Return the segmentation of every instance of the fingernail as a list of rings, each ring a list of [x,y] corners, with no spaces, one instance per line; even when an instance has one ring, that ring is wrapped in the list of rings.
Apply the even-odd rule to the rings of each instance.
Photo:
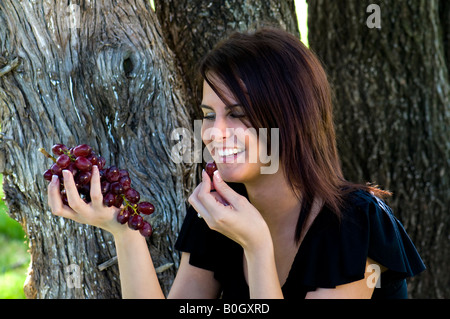
[[[58,176],[56,175],[52,175],[52,178],[51,183],[56,184],[58,180]]]
[[[216,170],[215,172],[214,170],[214,175],[216,179],[218,182],[222,182],[222,179],[218,170]]]

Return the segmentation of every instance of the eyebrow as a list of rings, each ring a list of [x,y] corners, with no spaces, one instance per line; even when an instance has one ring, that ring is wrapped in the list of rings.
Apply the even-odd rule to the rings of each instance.
[[[230,109],[235,107],[242,106],[241,104],[237,103],[229,105],[228,105],[224,108],[226,109]],[[200,107],[203,108],[209,109],[211,110],[215,110],[212,107],[204,104],[201,104]]]

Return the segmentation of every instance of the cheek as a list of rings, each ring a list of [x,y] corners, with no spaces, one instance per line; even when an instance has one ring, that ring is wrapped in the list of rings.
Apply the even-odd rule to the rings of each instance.
[[[209,129],[210,127],[211,126],[207,124],[206,121],[203,121],[201,128],[201,135],[202,141],[206,144],[207,144],[211,141],[210,136],[206,136],[210,134],[205,134],[205,131]]]
[[[252,136],[246,138],[245,142],[246,152],[247,150],[246,155],[248,163],[250,163],[254,164],[259,162],[260,154],[258,139]]]
[[[209,151],[208,154],[210,154],[212,145],[213,139],[211,135],[212,125],[205,121],[203,122],[201,129],[201,138],[208,151]]]
[[[246,129],[246,133],[247,132],[242,138],[241,136],[241,141],[243,141],[247,149],[255,150],[256,151],[259,149],[258,144],[259,144],[255,129],[251,128],[252,129]]]

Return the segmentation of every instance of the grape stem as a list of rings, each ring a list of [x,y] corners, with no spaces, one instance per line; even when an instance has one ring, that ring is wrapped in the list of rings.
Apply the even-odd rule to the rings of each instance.
[[[56,163],[56,158],[50,154],[43,148],[39,148],[38,151],[39,151],[43,154],[48,158],[53,160],[54,163]]]
[[[133,215],[139,214],[138,213],[136,208],[135,206],[137,205],[132,204],[126,199],[125,195],[121,194],[123,195],[121,195],[125,203],[125,209],[128,205],[129,206],[133,209],[134,213]]]
[[[76,159],[74,155],[69,152],[71,151],[63,151],[64,154],[69,156],[70,160],[73,162],[75,162]]]

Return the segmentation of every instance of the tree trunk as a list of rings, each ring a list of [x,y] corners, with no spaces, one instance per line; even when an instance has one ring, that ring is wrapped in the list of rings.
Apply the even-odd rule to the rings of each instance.
[[[441,30],[443,38],[444,49],[446,61],[447,69],[448,72],[450,69],[450,2],[447,0],[440,0],[439,5],[439,10],[441,22]]]
[[[4,190],[10,215],[22,224],[30,241],[31,269],[26,288],[27,297],[46,298],[120,298],[119,272],[116,265],[104,269],[98,266],[116,256],[113,238],[109,233],[93,227],[78,224],[62,218],[52,216],[47,205],[46,183],[41,175],[50,165],[50,161],[36,151],[40,146],[49,150],[54,143],[60,142],[74,146],[79,143],[87,143],[105,157],[109,166],[114,164],[129,171],[134,187],[138,189],[142,198],[155,204],[156,212],[150,220],[155,228],[149,245],[156,267],[173,263],[159,278],[166,293],[174,276],[179,256],[173,249],[173,242],[184,216],[186,195],[195,183],[192,172],[195,166],[191,164],[176,164],[171,158],[171,131],[178,127],[190,128],[190,123],[172,53],[166,49],[155,15],[147,1],[84,1],[69,6],[59,1],[4,1],[0,2],[0,51],[5,71],[0,78],[0,115],[3,138],[1,145],[1,171],[4,175]]]
[[[155,229],[149,245],[155,266],[166,270],[158,275],[164,290],[167,294],[179,262],[179,254],[172,248],[184,217],[186,199],[196,184],[197,163],[176,163],[173,158],[171,134],[176,127],[193,131],[191,118],[198,104],[191,102],[199,97],[200,86],[194,86],[195,70],[190,67],[217,41],[217,37],[234,28],[256,25],[257,20],[267,20],[296,29],[294,3],[289,0],[290,12],[272,1],[255,1],[219,6],[218,2],[208,7],[205,1],[191,1],[186,5],[190,10],[177,11],[173,3],[166,7],[159,3],[160,19],[172,22],[161,31],[155,14],[146,0],[107,1],[72,1],[70,5],[57,1],[25,1],[3,0],[0,4],[0,115],[2,135],[0,141],[0,171],[4,176],[4,191],[10,215],[22,224],[30,241],[31,266],[26,286],[26,295],[30,298],[118,298],[121,294],[114,242],[111,234],[95,227],[83,225],[51,215],[47,204],[46,183],[41,175],[51,162],[36,151],[40,146],[49,150],[53,144],[60,142],[70,145],[86,142],[107,159],[107,165],[114,164],[129,171],[135,187],[140,191],[142,198],[155,204],[157,210],[150,220]],[[180,34],[187,20],[196,28]],[[166,41],[177,51],[174,56]],[[221,12],[220,20],[215,13]]]
[[[309,0],[309,44],[324,62],[335,92],[335,116],[340,151],[345,173],[348,179],[360,182],[371,181],[393,192],[393,197],[388,201],[414,241],[428,268],[423,274],[411,280],[409,286],[410,296],[420,298],[442,298],[450,296],[450,274],[447,269],[450,258],[450,216],[447,211],[450,206],[449,187],[450,136],[449,99],[449,76],[445,61],[443,34],[444,27],[439,17],[439,1],[383,1],[380,5],[380,28],[370,28],[374,12],[373,8],[367,11],[371,1],[337,1]]]
[[[197,66],[201,59],[219,40],[224,38],[232,32],[252,29],[262,26],[273,26],[280,27],[300,37],[295,9],[294,0],[285,0],[281,1],[275,0],[252,0],[248,1],[238,0],[225,1],[159,0],[155,0],[156,13],[161,24],[166,42],[173,51],[177,57],[187,91],[187,102],[193,117],[199,118],[201,114],[200,104],[202,96],[202,82],[198,80]]]

